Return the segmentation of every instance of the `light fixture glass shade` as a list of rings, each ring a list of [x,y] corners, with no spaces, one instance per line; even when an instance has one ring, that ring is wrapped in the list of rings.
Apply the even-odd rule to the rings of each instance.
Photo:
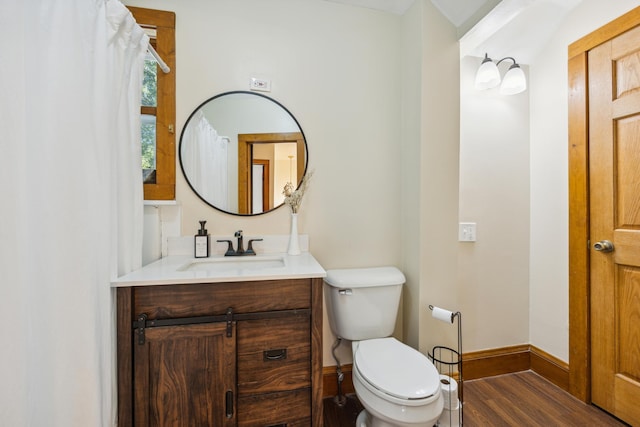
[[[485,56],[485,58],[483,61],[476,74],[475,85],[476,90],[483,90],[493,88],[499,85],[501,80],[499,71],[497,66],[492,60]]]
[[[500,88],[500,93],[504,95],[512,95],[520,93],[526,90],[527,84],[525,75],[523,71],[518,64],[513,64],[509,69],[505,75]]]

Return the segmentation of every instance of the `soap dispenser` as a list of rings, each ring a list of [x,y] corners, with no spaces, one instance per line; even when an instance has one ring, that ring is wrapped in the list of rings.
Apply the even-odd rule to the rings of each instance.
[[[195,241],[194,250],[194,254],[195,258],[204,258],[209,257],[209,235],[204,227],[206,222],[207,221],[199,221],[200,225],[198,232],[194,237]]]

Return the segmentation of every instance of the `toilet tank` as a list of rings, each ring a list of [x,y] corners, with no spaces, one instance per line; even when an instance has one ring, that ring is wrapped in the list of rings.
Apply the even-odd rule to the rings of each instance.
[[[327,275],[325,279],[325,298],[330,326],[335,336],[354,341],[376,338],[388,337],[394,332],[402,287],[405,282],[405,277],[401,271],[394,267],[375,267],[374,268],[344,269],[326,270]]]

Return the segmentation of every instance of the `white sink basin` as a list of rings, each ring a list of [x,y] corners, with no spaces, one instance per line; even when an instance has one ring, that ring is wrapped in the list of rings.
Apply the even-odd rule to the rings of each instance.
[[[213,273],[217,273],[242,270],[259,270],[279,268],[285,267],[285,262],[282,256],[242,256],[240,257],[230,257],[212,258],[194,259],[179,267],[176,271],[205,271]]]

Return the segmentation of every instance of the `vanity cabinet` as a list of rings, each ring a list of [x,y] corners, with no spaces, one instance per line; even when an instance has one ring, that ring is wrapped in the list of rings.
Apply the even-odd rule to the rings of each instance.
[[[322,278],[213,283],[117,287],[118,354],[118,400],[119,426],[202,426],[275,427],[322,426]]]

